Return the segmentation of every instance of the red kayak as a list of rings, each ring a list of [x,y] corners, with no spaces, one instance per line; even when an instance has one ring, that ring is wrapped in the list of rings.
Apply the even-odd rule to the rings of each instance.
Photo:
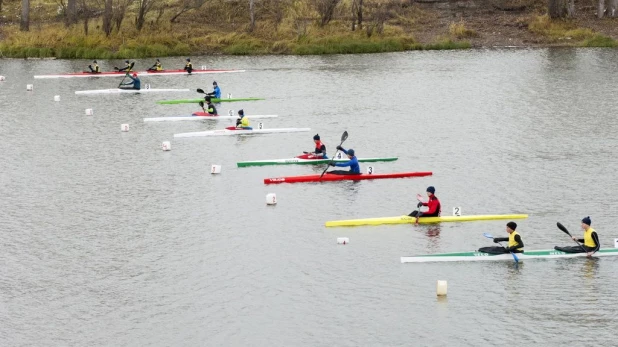
[[[220,115],[213,115],[203,111],[201,112],[194,112],[193,111],[192,116],[209,117],[217,117]]]
[[[295,158],[304,159],[313,160],[324,159],[321,157],[319,157],[312,154],[303,154],[295,157]]]
[[[327,173],[320,178],[320,175],[291,176],[287,177],[269,178],[264,179],[264,184],[292,183],[311,182],[336,181],[349,180],[357,181],[360,180],[385,179],[395,178],[416,177],[430,176],[433,172],[407,172],[405,173],[372,174],[343,175],[331,174]]]
[[[62,78],[91,77],[106,77],[123,76],[127,73],[123,71],[110,71],[95,73],[85,71],[83,72],[54,74],[46,75],[35,75],[34,78],[37,79]],[[152,76],[157,75],[189,75],[185,70],[163,70],[161,71],[131,71],[130,74],[136,73],[140,76],[148,75]],[[192,74],[205,74],[220,73],[243,72],[246,70],[218,70],[211,69],[207,70],[192,70]]]

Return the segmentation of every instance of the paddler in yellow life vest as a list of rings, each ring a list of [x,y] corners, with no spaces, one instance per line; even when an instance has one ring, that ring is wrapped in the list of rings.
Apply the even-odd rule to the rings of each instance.
[[[214,116],[218,115],[217,111],[214,105],[211,100],[210,96],[206,96],[205,99],[205,100],[207,103],[205,111],[210,115],[214,115]]]
[[[132,63],[128,60],[125,61],[126,66],[125,67],[120,69],[116,67],[114,67],[117,71],[121,72],[122,71],[127,72],[131,72],[131,70],[133,67],[135,63]]]
[[[591,220],[589,216],[586,217],[581,220],[581,227],[584,231],[584,235],[583,239],[578,239],[573,236],[572,239],[577,242],[581,243],[583,245],[573,246],[569,246],[563,247],[555,246],[554,249],[564,252],[569,253],[585,253],[589,256],[596,252],[600,249],[600,244],[597,232],[591,227]]]
[[[252,128],[250,125],[249,120],[244,114],[244,109],[243,111],[242,109],[238,111],[238,114],[240,118],[236,120],[236,128],[241,129],[248,130],[252,130]]]
[[[190,75],[193,69],[192,64],[190,58],[186,58],[186,64],[184,68],[185,72],[186,70]]]
[[[524,253],[524,244],[519,233],[515,229],[517,228],[517,224],[511,221],[506,224],[506,230],[509,235],[508,237],[498,238],[493,238],[494,243],[504,242],[508,241],[508,245],[505,247],[500,246],[488,247],[483,247],[477,251],[492,254],[517,253]]]
[[[88,65],[88,69],[89,68],[91,73],[100,73],[100,69],[98,65],[96,60],[95,59],[91,65]]]
[[[157,57],[155,64],[152,64],[154,65],[147,70],[149,71],[163,71],[162,64],[161,64],[159,59]]]

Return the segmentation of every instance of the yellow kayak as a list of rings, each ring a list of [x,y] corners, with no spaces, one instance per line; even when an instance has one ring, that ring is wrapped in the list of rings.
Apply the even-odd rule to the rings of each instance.
[[[420,217],[418,223],[421,224],[448,222],[463,222],[470,221],[493,220],[516,219],[523,219],[528,218],[528,214],[505,214],[503,215],[477,215],[455,216],[427,217]],[[389,217],[375,218],[331,221],[325,223],[326,227],[349,226],[374,225],[393,224],[413,224],[416,222],[416,218],[405,215],[403,216]]]

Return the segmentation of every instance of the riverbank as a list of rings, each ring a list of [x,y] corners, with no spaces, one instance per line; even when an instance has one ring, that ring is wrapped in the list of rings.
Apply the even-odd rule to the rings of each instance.
[[[101,31],[101,19],[89,19],[87,35],[84,25],[80,24],[67,28],[60,22],[42,16],[29,32],[20,32],[17,23],[4,23],[0,29],[0,56],[21,58],[32,57],[53,57],[67,59],[81,58],[90,59],[137,58],[213,54],[250,55],[269,54],[294,54],[298,55],[368,53],[433,49],[456,49],[509,46],[532,47],[566,46],[585,47],[617,47],[618,27],[613,19],[597,20],[591,11],[578,11],[578,18],[568,21],[550,20],[538,3],[505,9],[494,6],[488,8],[475,1],[433,1],[412,3],[397,10],[397,16],[390,16],[380,21],[368,20],[361,29],[351,30],[351,20],[337,19],[321,27],[315,18],[304,16],[288,16],[276,21],[266,16],[258,20],[253,31],[249,32],[249,23],[230,20],[215,26],[204,24],[213,22],[208,17],[212,10],[183,17],[175,23],[157,18],[138,32],[128,21],[108,37]],[[204,19],[199,23],[195,23],[195,16]]]

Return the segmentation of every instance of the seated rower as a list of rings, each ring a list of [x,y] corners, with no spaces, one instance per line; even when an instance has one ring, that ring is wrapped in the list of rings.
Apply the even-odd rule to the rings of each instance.
[[[581,226],[584,231],[584,235],[583,239],[578,239],[573,236],[572,239],[577,242],[582,243],[584,245],[572,246],[567,246],[563,247],[555,246],[554,249],[564,252],[569,253],[585,253],[589,256],[596,252],[600,249],[600,244],[597,232],[591,227],[591,220],[589,216],[586,217],[581,220]]]
[[[326,147],[321,141],[319,134],[316,134],[313,138],[315,145],[315,150],[312,152],[302,152],[305,154],[309,154],[319,158],[325,159],[329,159],[328,158],[326,154]]]
[[[215,98],[220,99],[221,97],[221,92],[219,87],[218,86],[216,81],[214,81],[213,84],[213,92],[207,93],[207,95],[208,95]]]
[[[100,69],[96,60],[95,59],[91,65],[88,65],[88,69],[89,68],[91,73],[100,73]]]
[[[236,124],[236,129],[252,130],[252,128],[250,125],[249,120],[244,114],[244,109],[243,111],[242,109],[238,111],[239,119],[237,119]]]
[[[186,64],[184,68],[185,71],[187,71],[187,73],[191,74],[193,69],[192,64],[190,58],[186,58]]]
[[[140,90],[141,88],[141,82],[139,78],[138,77],[137,73],[133,73],[133,75],[132,76],[128,74],[127,75],[131,80],[131,81],[123,83],[121,83],[121,86],[132,86],[130,87],[121,87],[118,89],[133,89]]]
[[[149,71],[163,71],[162,64],[161,64],[159,59],[157,57],[155,64],[152,64],[154,65],[147,70]]]
[[[218,115],[217,111],[211,100],[210,96],[206,96],[205,98],[206,104],[207,102],[206,113],[207,111],[209,115],[214,115],[214,116]]]
[[[116,67],[115,68],[116,70],[120,72],[122,71],[126,72],[130,72],[134,65],[134,63],[132,63],[128,60],[125,61],[126,66],[125,67],[120,69]]]
[[[508,241],[508,245],[505,247],[501,246],[487,247],[480,248],[478,251],[490,254],[494,254],[515,253],[524,253],[524,244],[519,233],[515,231],[517,224],[511,221],[506,224],[506,230],[509,235],[508,237],[498,238],[493,238],[493,243],[498,243],[502,241]]]
[[[360,175],[360,168],[358,160],[353,149],[349,149],[347,150],[341,147],[342,146],[337,146],[337,150],[341,150],[347,155],[349,160],[344,162],[336,162],[338,163],[330,162],[329,164],[330,166],[343,167],[350,167],[350,171],[342,170],[338,170],[328,171],[327,173],[331,174],[346,175]]]
[[[439,217],[441,212],[441,205],[439,199],[435,195],[435,189],[433,186],[429,186],[426,190],[428,198],[428,202],[422,202],[422,198],[420,194],[417,194],[417,199],[419,202],[417,205],[418,210],[412,212],[407,216],[414,217]],[[420,212],[420,207],[427,206],[428,210],[424,212]]]

